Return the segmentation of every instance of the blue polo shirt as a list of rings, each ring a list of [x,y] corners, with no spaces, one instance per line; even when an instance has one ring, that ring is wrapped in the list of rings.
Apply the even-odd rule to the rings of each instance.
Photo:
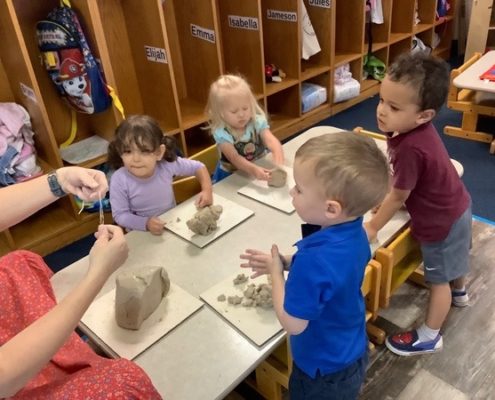
[[[367,237],[362,225],[364,219],[360,217],[353,221],[328,227],[311,234],[296,243],[298,250],[293,258],[285,289],[284,310],[292,316],[309,321],[308,326],[301,334],[291,336],[290,341],[293,358],[296,365],[314,379],[318,371],[323,375],[340,371],[364,355],[367,348],[367,340],[365,324],[365,305],[361,291],[361,287],[366,266],[371,257],[370,248]]]

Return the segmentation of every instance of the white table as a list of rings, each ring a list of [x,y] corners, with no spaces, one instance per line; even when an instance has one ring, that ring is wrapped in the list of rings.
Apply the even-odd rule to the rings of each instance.
[[[480,76],[489,70],[495,63],[495,51],[493,50],[483,55],[478,59],[479,55],[474,56],[462,66],[452,71],[451,76],[455,76],[452,82],[448,99],[448,104],[449,108],[463,112],[462,124],[461,127],[449,126],[444,126],[444,133],[454,136],[483,142],[490,143],[490,153],[495,154],[495,141],[494,134],[478,131],[478,115],[495,116],[495,107],[493,106],[495,89],[495,81],[480,79]],[[490,93],[489,101],[486,103],[482,101],[478,103],[475,96],[466,93],[461,94],[467,90]]]
[[[495,81],[484,80],[480,79],[480,76],[491,68],[495,63],[495,50],[492,50],[483,55],[479,60],[469,67],[453,80],[453,84],[458,88],[495,93]]]
[[[158,341],[134,360],[145,370],[161,394],[169,400],[208,399],[223,398],[237,386],[285,337],[285,332],[281,332],[261,347],[255,345],[223,319],[206,304],[203,308]],[[253,210],[256,214],[202,250],[167,231],[160,238],[145,232],[131,232],[126,236],[131,252],[122,269],[140,265],[163,265],[167,270],[172,281],[199,299],[199,294],[237,271],[241,272],[239,255],[247,248],[269,249],[272,243],[277,243],[283,253],[294,251],[292,246],[300,237],[300,220],[296,213],[289,215],[236,193],[238,189],[248,183],[249,179],[236,173],[214,186],[214,192]],[[89,257],[85,257],[54,275],[52,282],[57,298],[62,298],[86,272]],[[292,165],[294,154],[298,147],[310,137],[340,130],[332,127],[317,127],[309,130],[283,146],[288,165]],[[380,232],[378,243],[373,245],[373,250],[388,242],[408,223],[409,215],[402,210]],[[98,296],[99,297],[115,288],[115,276],[111,276]]]

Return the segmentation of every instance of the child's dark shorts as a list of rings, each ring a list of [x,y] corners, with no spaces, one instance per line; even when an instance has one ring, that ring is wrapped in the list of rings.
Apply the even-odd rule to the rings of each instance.
[[[469,251],[471,246],[472,228],[472,213],[471,206],[470,206],[453,225],[448,235],[443,241],[430,243],[421,243],[421,249],[423,258],[425,279],[428,283],[437,284],[447,283],[467,274],[469,269]]]
[[[289,383],[289,392],[291,400],[340,400],[344,399],[349,400],[357,399],[362,385],[365,379],[368,362],[368,354],[366,351],[363,356],[341,371],[324,375],[320,375],[319,371],[314,379],[304,372],[293,362],[293,368]]]

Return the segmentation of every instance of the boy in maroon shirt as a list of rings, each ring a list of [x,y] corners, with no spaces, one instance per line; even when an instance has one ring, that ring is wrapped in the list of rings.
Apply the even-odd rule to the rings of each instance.
[[[430,283],[430,296],[426,319],[422,326],[415,330],[387,337],[386,345],[394,353],[405,356],[435,352],[441,349],[443,345],[440,329],[448,314],[451,304],[462,307],[469,303],[465,287],[465,277],[469,268],[468,259],[471,240],[471,198],[459,177],[439,136],[431,121],[446,100],[449,86],[449,72],[447,64],[442,60],[419,53],[402,55],[391,66],[381,85],[377,117],[379,129],[387,135],[388,150],[393,172],[393,187],[374,216],[365,226],[369,239],[374,239],[377,233],[405,203],[410,216],[412,234],[421,244],[426,281]]]

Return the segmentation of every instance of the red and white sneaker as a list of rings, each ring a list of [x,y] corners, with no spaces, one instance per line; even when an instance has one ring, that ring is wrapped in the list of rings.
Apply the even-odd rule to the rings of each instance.
[[[443,339],[439,333],[433,341],[419,342],[417,330],[410,331],[401,333],[387,337],[385,344],[389,350],[396,354],[403,356],[408,356],[432,353],[442,350],[443,344]]]

